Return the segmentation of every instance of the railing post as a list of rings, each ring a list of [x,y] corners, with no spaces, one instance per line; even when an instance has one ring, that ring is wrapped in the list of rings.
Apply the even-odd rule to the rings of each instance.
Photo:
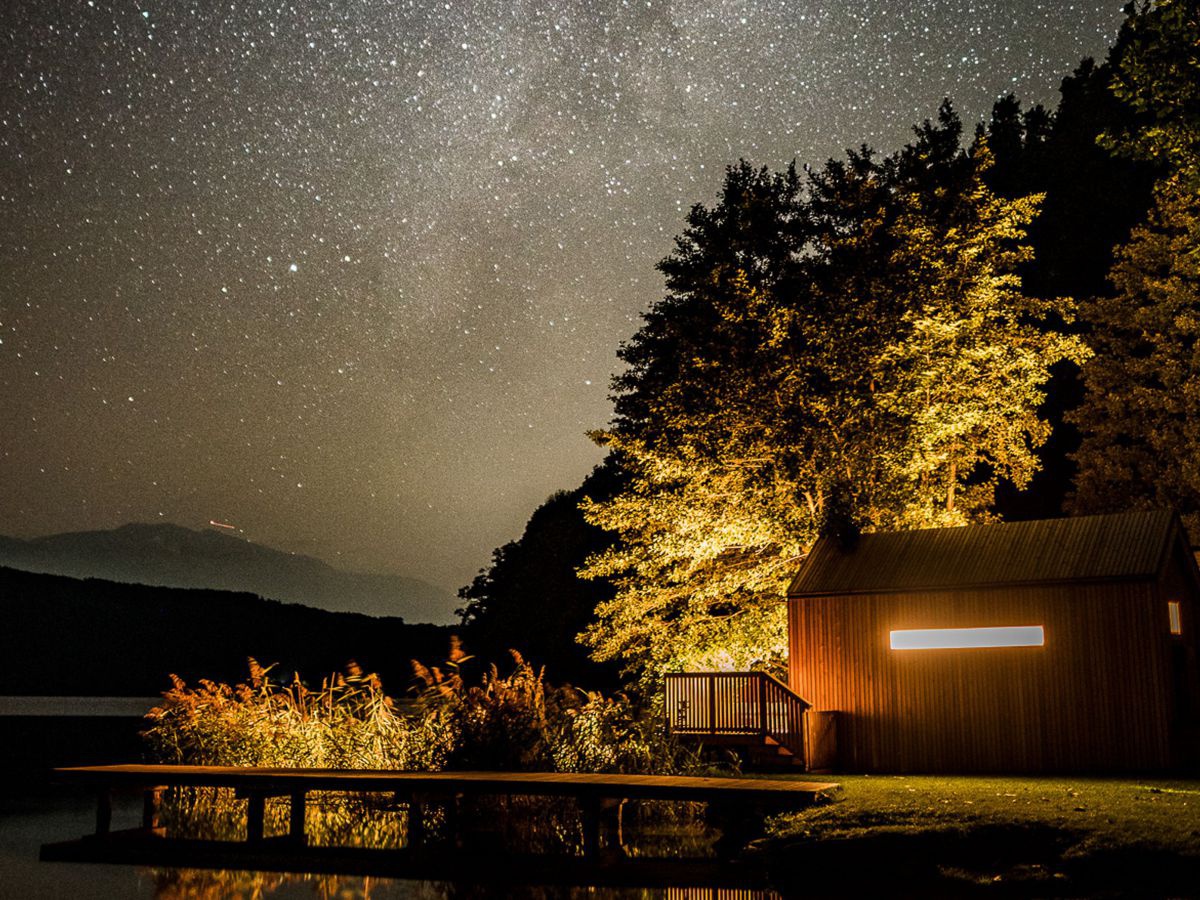
[[[709,684],[709,728],[710,734],[717,734],[716,711],[716,679],[715,675],[711,674],[707,676]]]
[[[811,756],[809,744],[809,736],[806,719],[807,710],[801,706],[800,713],[800,743],[806,767],[808,767],[811,761]]]
[[[760,675],[756,677],[758,682],[759,722],[759,733],[764,736],[768,733],[769,727],[769,719],[767,709],[767,680]]]

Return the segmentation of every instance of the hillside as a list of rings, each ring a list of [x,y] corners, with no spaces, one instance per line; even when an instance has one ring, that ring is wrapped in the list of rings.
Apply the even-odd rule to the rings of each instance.
[[[451,593],[414,578],[351,572],[338,569],[310,556],[288,553],[259,545],[235,535],[212,530],[203,532],[171,524],[130,524],[112,530],[63,533],[27,540],[0,536],[0,566],[77,578],[97,578],[124,583],[243,592],[332,611],[361,613],[374,616],[399,616],[408,622],[452,623],[456,601]]]
[[[343,668],[350,658],[381,675],[390,693],[403,693],[411,678],[410,658],[439,661],[448,647],[449,628],[405,622],[398,618],[374,618],[359,614],[331,612],[264,599],[250,594],[123,584],[93,579],[83,580],[0,568],[0,613],[6,626],[0,630],[0,693],[152,696],[169,686],[168,672],[192,682],[201,677],[234,682],[246,678],[246,657],[253,656],[265,665],[277,662],[276,677],[286,678],[295,669],[311,682]]]

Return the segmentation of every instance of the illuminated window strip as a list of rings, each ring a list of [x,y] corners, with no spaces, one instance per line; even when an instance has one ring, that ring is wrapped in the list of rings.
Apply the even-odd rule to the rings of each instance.
[[[1169,627],[1171,635],[1182,635],[1181,608],[1180,601],[1168,601]]]
[[[928,629],[895,630],[890,632],[890,645],[892,650],[955,649],[1011,647],[1032,647],[1045,645],[1043,626],[1010,626],[998,627]]]

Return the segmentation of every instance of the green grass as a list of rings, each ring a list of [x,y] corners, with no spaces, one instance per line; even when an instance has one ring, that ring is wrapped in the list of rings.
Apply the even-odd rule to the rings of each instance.
[[[783,883],[820,888],[829,869],[836,872],[836,883],[900,886],[935,893],[977,892],[1005,896],[1084,895],[1128,896],[1163,893],[1179,896],[1200,896],[1200,779],[878,776],[851,775],[830,777],[844,788],[840,802],[773,817],[757,850],[770,858]],[[809,881],[821,866],[816,885]]]
[[[1200,780],[1167,780],[1124,778],[1017,778],[861,775],[832,778],[844,787],[842,801],[783,818],[777,822],[778,836],[799,835],[821,839],[848,838],[886,830],[967,829],[984,825],[1037,825],[1078,834],[1081,844],[1099,849],[1140,845],[1200,856]]]

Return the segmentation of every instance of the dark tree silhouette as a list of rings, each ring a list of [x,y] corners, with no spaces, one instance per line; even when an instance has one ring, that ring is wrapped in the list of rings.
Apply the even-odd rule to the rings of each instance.
[[[616,667],[592,662],[576,638],[592,620],[596,605],[611,596],[612,587],[603,581],[583,581],[575,573],[587,557],[608,547],[613,536],[586,522],[579,506],[584,496],[603,501],[613,494],[623,477],[610,461],[597,467],[574,491],[560,491],[548,499],[532,515],[521,538],[494,550],[492,564],[458,593],[467,604],[460,611],[464,644],[477,661],[509,664],[509,649],[516,649],[533,665],[546,667],[548,678],[556,683],[566,681],[590,689],[609,689],[616,684]]]

